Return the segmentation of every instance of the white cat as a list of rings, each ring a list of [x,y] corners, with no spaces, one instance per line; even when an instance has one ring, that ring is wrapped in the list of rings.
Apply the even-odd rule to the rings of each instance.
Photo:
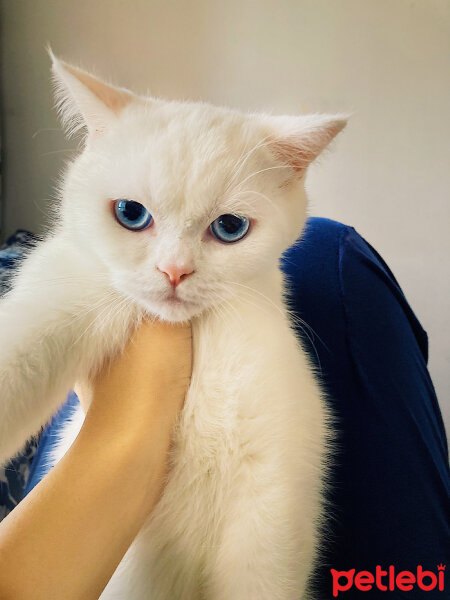
[[[205,104],[144,98],[111,86],[53,57],[53,71],[62,119],[69,131],[85,126],[87,132],[84,149],[68,168],[61,189],[61,205],[53,233],[30,254],[18,273],[12,291],[0,302],[0,462],[10,457],[50,418],[78,379],[87,377],[109,353],[118,352],[145,313],[170,321],[192,320],[195,358],[192,380],[174,439],[171,472],[163,496],[102,594],[101,600],[296,600],[307,597],[307,582],[318,548],[331,420],[307,357],[292,331],[283,299],[283,279],[279,269],[280,254],[298,238],[306,218],[304,179],[306,168],[345,125],[345,117],[328,115],[284,116],[249,114]],[[62,456],[83,422],[80,412],[64,434],[57,455]]]

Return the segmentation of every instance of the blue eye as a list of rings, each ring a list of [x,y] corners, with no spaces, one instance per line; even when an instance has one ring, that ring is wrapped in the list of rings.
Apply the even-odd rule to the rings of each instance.
[[[249,229],[250,223],[249,219],[245,217],[231,214],[223,214],[211,223],[210,228],[213,235],[219,240],[226,243],[232,243],[241,240],[247,233]]]
[[[122,199],[114,202],[114,213],[119,224],[128,229],[134,231],[140,231],[150,226],[153,220],[152,216],[144,206],[138,202]]]

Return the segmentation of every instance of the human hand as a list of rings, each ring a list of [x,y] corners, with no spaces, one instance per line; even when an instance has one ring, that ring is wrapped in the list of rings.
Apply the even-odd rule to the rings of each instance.
[[[190,324],[173,324],[156,321],[144,321],[136,330],[127,343],[122,354],[108,360],[91,380],[79,383],[75,389],[85,413],[101,415],[105,423],[113,421],[122,425],[121,430],[128,422],[133,429],[143,423],[148,423],[149,418],[161,418],[169,424],[173,423],[182,406],[190,382],[192,367],[192,337]]]
[[[70,448],[54,468],[0,524],[0,598],[33,599],[63,598],[67,599],[98,598],[122,558],[161,496],[167,479],[169,451],[174,423],[181,408],[190,382],[192,358],[190,325],[173,325],[148,321],[142,323],[131,337],[122,354],[108,360],[90,381],[77,388],[86,416],[80,432]]]

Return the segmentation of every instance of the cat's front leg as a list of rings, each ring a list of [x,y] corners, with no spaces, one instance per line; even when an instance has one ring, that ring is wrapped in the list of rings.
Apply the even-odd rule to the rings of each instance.
[[[295,506],[295,492],[289,482],[285,480],[278,470],[272,470],[268,466],[251,464],[253,459],[249,458],[233,488],[233,497],[227,509],[217,549],[211,553],[207,600],[307,600],[307,580],[312,567],[315,530],[313,523],[309,522],[306,511],[305,522],[301,524],[302,505]]]
[[[55,238],[36,249],[23,265],[14,283],[12,291],[0,301],[0,464],[19,451],[29,437],[37,433],[62,403],[77,378],[87,374],[106,353],[114,350],[116,344],[125,341],[128,319],[117,314],[122,301],[106,284],[106,279],[95,272],[92,264],[89,268],[80,266],[78,256]]]

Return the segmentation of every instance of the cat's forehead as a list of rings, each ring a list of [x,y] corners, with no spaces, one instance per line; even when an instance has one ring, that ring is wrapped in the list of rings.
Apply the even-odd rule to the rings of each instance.
[[[122,139],[120,144],[125,162],[129,156],[128,178],[135,185],[148,192],[154,204],[163,206],[165,211],[184,211],[192,223],[215,204],[221,195],[247,175],[250,169],[255,169],[256,151],[249,157],[249,151],[258,146],[263,134],[251,117],[229,110],[201,104],[164,103],[160,106],[144,107],[130,115],[121,134]]]
[[[241,156],[251,145],[259,140],[261,133],[251,118],[234,111],[197,103],[166,103],[160,107],[136,115],[137,120],[148,134],[149,150],[155,160],[160,161],[166,168],[168,164],[185,170],[185,176],[206,174],[209,168],[219,164],[224,168],[233,166]]]

